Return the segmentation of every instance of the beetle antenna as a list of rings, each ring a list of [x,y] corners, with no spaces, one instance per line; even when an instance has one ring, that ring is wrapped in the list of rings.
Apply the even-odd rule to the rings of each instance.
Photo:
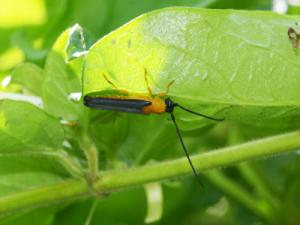
[[[202,187],[203,187],[203,183],[202,183],[200,178],[190,158],[189,154],[185,145],[183,141],[182,136],[180,132],[179,128],[175,119],[175,117],[173,113],[174,112],[170,112],[171,118],[173,122],[176,129],[176,132],[178,136],[182,147],[187,158],[190,165],[195,176],[199,182],[201,186]]]
[[[176,103],[174,103],[174,107],[178,107],[185,111],[186,111],[192,114],[206,118],[211,120],[218,121],[223,121],[224,119],[225,118],[220,119],[211,117],[197,112],[195,112],[180,105]]]

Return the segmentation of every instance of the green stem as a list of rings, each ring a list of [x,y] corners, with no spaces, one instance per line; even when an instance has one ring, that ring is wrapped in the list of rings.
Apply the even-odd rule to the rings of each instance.
[[[94,200],[89,211],[87,218],[84,224],[85,225],[90,225],[94,215],[99,202],[99,199],[95,198],[97,199],[94,199]]]
[[[266,157],[300,148],[300,132],[296,131],[287,134],[274,136],[272,137],[250,142],[213,151],[193,156],[191,158],[195,167],[198,171],[202,171],[214,168],[228,166],[234,163],[238,163],[243,161],[256,159],[262,157]],[[99,182],[95,186],[101,190],[111,191],[125,187],[135,186],[149,182],[185,175],[192,175],[191,169],[185,157],[181,159],[163,162],[152,165],[140,167],[135,169],[131,169],[123,172],[108,172],[104,174]]]
[[[258,158],[270,156],[276,154],[288,152],[300,148],[300,131],[296,131],[287,134],[275,136],[239,145],[229,147],[193,156],[192,160],[196,169],[200,171],[203,171],[219,167],[224,167],[236,163],[248,160],[253,160]],[[0,215],[8,214],[16,211],[29,209],[42,206],[47,206],[54,203],[65,201],[79,197],[90,196],[94,194],[86,182],[82,179],[71,179],[62,182],[47,186],[15,193],[0,197]],[[192,173],[186,158],[179,159],[130,169],[123,171],[113,171],[103,172],[99,174],[100,179],[94,184],[94,188],[99,192],[105,193],[114,191],[147,183],[184,175],[191,175]]]
[[[88,170],[89,174],[88,175],[91,182],[97,181],[99,172],[98,169],[98,163],[99,165],[98,158],[98,152],[95,146],[94,145],[90,145],[92,146],[86,151],[86,156],[88,163]]]
[[[84,115],[81,122],[82,124],[82,129],[81,140],[80,142],[88,164],[88,171],[87,178],[89,182],[93,185],[93,184],[96,180],[98,177],[99,172],[98,171],[99,167],[98,156],[98,151],[91,138],[88,134],[89,134],[90,113],[90,109],[85,108],[84,113]]]

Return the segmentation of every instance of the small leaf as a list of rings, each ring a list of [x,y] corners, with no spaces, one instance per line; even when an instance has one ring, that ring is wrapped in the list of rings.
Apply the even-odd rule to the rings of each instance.
[[[40,109],[28,103],[9,100],[0,101],[0,152],[4,153],[20,152],[33,151],[57,150],[62,144],[64,136],[63,130],[58,120],[55,119],[44,112]]]

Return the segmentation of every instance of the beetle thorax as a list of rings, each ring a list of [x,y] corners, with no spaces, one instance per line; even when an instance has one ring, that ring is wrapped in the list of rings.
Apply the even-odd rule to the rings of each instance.
[[[156,114],[161,114],[166,112],[166,109],[167,107],[165,102],[166,101],[158,97],[155,97],[151,99],[151,105],[145,107],[143,111],[144,111],[145,114],[155,113]]]

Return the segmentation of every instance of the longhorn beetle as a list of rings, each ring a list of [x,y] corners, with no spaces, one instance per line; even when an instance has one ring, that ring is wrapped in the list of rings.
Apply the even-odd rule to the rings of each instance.
[[[157,95],[153,95],[147,79],[147,72],[145,68],[145,80],[149,94],[149,96],[135,95],[113,96],[98,96],[100,95],[92,96],[88,95],[84,96],[84,105],[95,109],[102,110],[106,110],[122,112],[141,114],[147,115],[150,114],[158,114],[169,113],[174,125],[183,150],[186,156],[194,174],[198,179],[202,187],[201,181],[191,160],[189,154],[185,145],[179,128],[174,115],[174,109],[177,107],[189,113],[206,118],[212,120],[217,121],[221,121],[225,120],[211,117],[191,110],[186,108],[179,104],[174,102],[169,98],[164,98],[170,87],[175,81],[171,81],[167,87],[166,93],[162,93]],[[104,74],[103,75],[106,81],[114,87],[117,88]]]

